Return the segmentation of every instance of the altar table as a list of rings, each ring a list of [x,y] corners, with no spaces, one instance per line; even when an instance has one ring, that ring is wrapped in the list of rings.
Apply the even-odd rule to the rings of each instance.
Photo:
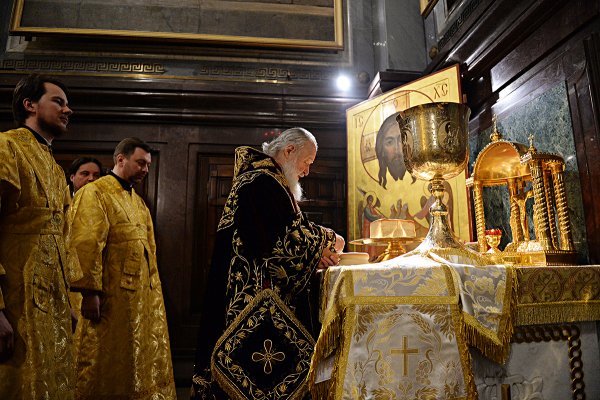
[[[600,266],[519,267],[489,266],[476,267],[453,260],[414,256],[407,258],[401,257],[381,263],[328,268],[322,283],[322,329],[315,348],[309,379],[313,399],[495,399],[600,399],[600,367],[596,321],[600,319]]]

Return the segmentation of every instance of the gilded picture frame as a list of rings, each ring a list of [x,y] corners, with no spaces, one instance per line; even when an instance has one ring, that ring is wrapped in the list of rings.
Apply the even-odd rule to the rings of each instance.
[[[420,12],[421,14],[424,18],[428,16],[435,6],[437,4],[438,0],[420,0]]]
[[[10,34],[21,36],[48,36],[53,35],[78,37],[110,37],[126,39],[137,39],[265,47],[278,47],[304,49],[343,49],[343,0],[315,0],[302,5],[271,3],[249,0],[227,1],[203,0],[180,0],[174,7],[169,0],[106,0],[100,3],[89,4],[67,0],[15,0],[12,14]]]
[[[348,176],[348,241],[369,238],[368,221],[385,217],[414,220],[417,228],[417,237],[424,237],[429,229],[429,208],[433,197],[428,190],[428,182],[414,179],[405,169],[400,146],[396,142],[395,151],[384,148],[386,141],[392,138],[399,142],[400,132],[396,117],[399,111],[424,103],[435,102],[453,102],[462,103],[459,66],[455,65],[363,102],[347,110]],[[465,241],[471,241],[472,232],[467,194],[466,171],[456,177],[448,180],[446,190],[449,194],[445,200],[449,213],[449,223],[459,237]]]

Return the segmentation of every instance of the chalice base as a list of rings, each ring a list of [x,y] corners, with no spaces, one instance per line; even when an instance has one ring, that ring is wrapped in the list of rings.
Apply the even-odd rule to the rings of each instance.
[[[450,228],[447,217],[447,211],[431,211],[432,221],[428,233],[423,241],[414,251],[426,252],[436,248],[441,249],[449,248],[464,249],[468,251],[466,246],[461,242]]]
[[[434,211],[430,211],[432,217],[432,221],[428,233],[422,243],[412,251],[406,254],[406,256],[419,254],[428,258],[432,253],[451,262],[456,262],[456,260],[452,260],[453,256],[458,256],[464,263],[466,259],[472,265],[486,265],[485,259],[477,252],[467,247],[454,233],[450,228],[447,218],[448,213],[446,210],[440,211]]]

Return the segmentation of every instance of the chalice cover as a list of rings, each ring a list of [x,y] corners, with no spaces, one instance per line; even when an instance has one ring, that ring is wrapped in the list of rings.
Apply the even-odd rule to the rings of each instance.
[[[265,289],[255,297],[226,330],[217,342],[211,357],[211,369],[214,378],[228,395],[233,399],[301,399],[307,390],[306,378],[308,373],[315,342],[307,330],[273,290]]]

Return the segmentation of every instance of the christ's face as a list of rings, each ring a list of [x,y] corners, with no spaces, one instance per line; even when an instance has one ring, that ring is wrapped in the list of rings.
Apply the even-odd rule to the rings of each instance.
[[[385,133],[383,140],[383,156],[389,171],[393,178],[397,179],[403,175],[405,169],[402,152],[401,134],[399,129],[388,129]]]

